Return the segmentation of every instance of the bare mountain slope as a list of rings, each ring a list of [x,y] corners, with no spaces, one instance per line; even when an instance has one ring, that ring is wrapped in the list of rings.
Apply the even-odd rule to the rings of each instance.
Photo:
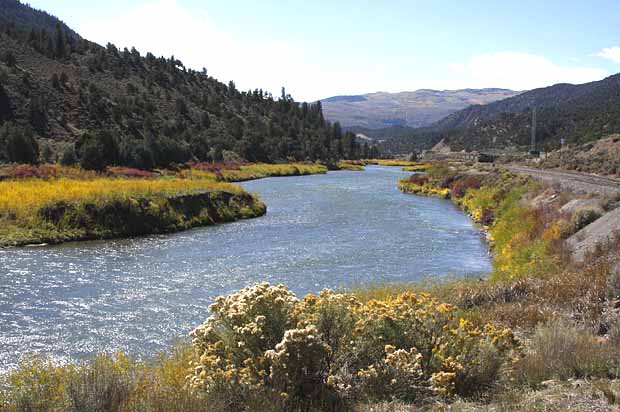
[[[422,89],[412,92],[390,93],[382,92],[353,96],[336,96],[322,100],[323,107],[326,117],[332,121],[339,121],[345,129],[356,126],[372,129],[378,129],[395,126],[423,127],[431,124],[455,112],[471,105],[481,105],[514,96],[519,92],[502,89],[492,89],[436,90]]]

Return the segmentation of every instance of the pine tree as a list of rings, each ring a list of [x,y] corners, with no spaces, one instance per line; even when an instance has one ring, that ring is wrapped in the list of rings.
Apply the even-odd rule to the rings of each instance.
[[[0,120],[2,121],[12,118],[12,113],[11,102],[9,97],[3,85],[0,83]]]
[[[342,129],[340,124],[337,120],[333,125],[333,135],[334,139],[338,140],[342,139]]]
[[[4,141],[5,156],[9,162],[22,163],[28,163],[35,164],[38,162],[39,148],[36,140],[35,140],[31,131],[22,127],[6,123],[0,131],[0,141]]]
[[[60,23],[57,23],[56,27],[55,38],[55,58],[61,59],[65,57],[66,53],[66,36],[64,31]]]

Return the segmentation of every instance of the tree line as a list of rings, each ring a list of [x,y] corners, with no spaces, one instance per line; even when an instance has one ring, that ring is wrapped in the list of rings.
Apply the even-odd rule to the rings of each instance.
[[[338,123],[331,124],[324,119],[321,103],[296,102],[283,88],[278,98],[260,89],[240,91],[233,81],[225,84],[211,77],[206,69],[196,70],[188,68],[176,57],[156,57],[151,53],[142,54],[134,48],[121,50],[110,43],[104,47],[82,39],[58,20],[52,30],[22,21],[19,25],[0,18],[0,37],[0,153],[0,161],[39,161],[44,150],[54,160],[70,163],[78,162],[88,168],[100,169],[110,165],[124,165],[144,169],[169,166],[189,161],[221,161],[231,156],[253,162],[316,161],[332,164],[343,158],[354,159],[379,156],[376,148],[359,142],[354,134],[344,132]],[[9,142],[17,139],[28,149],[20,154],[9,148]],[[46,74],[36,68],[44,65],[52,70]],[[36,16],[39,11],[28,8],[29,13]]]

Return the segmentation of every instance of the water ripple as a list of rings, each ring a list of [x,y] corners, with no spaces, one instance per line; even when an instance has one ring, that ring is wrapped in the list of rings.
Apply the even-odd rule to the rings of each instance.
[[[447,201],[404,195],[396,189],[396,180],[407,174],[396,168],[371,167],[365,172],[336,172],[318,176],[266,179],[242,184],[250,191],[259,194],[268,206],[268,214],[262,218],[194,230],[176,234],[115,241],[76,243],[57,246],[0,250],[0,370],[13,367],[21,355],[34,352],[50,355],[63,362],[90,356],[94,353],[124,350],[139,356],[154,354],[188,332],[208,316],[208,306],[215,296],[261,281],[286,284],[299,294],[328,287],[336,288],[370,282],[406,282],[419,280],[426,276],[477,276],[490,270],[486,245],[467,217]]]

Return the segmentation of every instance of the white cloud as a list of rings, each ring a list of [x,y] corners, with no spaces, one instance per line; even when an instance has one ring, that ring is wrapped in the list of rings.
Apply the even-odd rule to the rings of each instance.
[[[104,45],[111,42],[122,48],[135,46],[142,54],[150,51],[158,56],[176,56],[187,66],[199,70],[205,66],[211,75],[224,82],[234,80],[240,90],[262,88],[278,96],[283,85],[296,99],[310,101],[339,94],[359,94],[381,90],[393,92],[421,88],[469,88],[500,87],[522,90],[564,82],[580,83],[603,78],[607,73],[601,69],[582,67],[562,67],[543,57],[522,53],[504,52],[474,56],[467,61],[453,64],[447,67],[417,59],[415,50],[398,58],[398,62],[379,61],[369,53],[351,56],[331,44],[322,44],[318,50],[300,41],[261,38],[260,33],[256,35],[231,32],[213,20],[206,10],[198,8],[186,8],[177,0],[144,0],[140,4],[115,17],[79,22],[76,28],[83,36]]]
[[[474,56],[464,63],[453,63],[448,66],[454,76],[459,76],[450,82],[450,88],[458,88],[467,87],[472,88],[495,87],[509,88],[515,90],[527,90],[551,85],[559,83],[573,83],[578,84],[603,79],[607,74],[606,70],[590,67],[568,67],[559,65],[544,57],[526,53],[507,51],[488,54],[483,54]]]
[[[599,52],[595,56],[601,57],[605,59],[613,61],[615,63],[620,63],[620,47],[614,46],[616,47],[604,48]]]

